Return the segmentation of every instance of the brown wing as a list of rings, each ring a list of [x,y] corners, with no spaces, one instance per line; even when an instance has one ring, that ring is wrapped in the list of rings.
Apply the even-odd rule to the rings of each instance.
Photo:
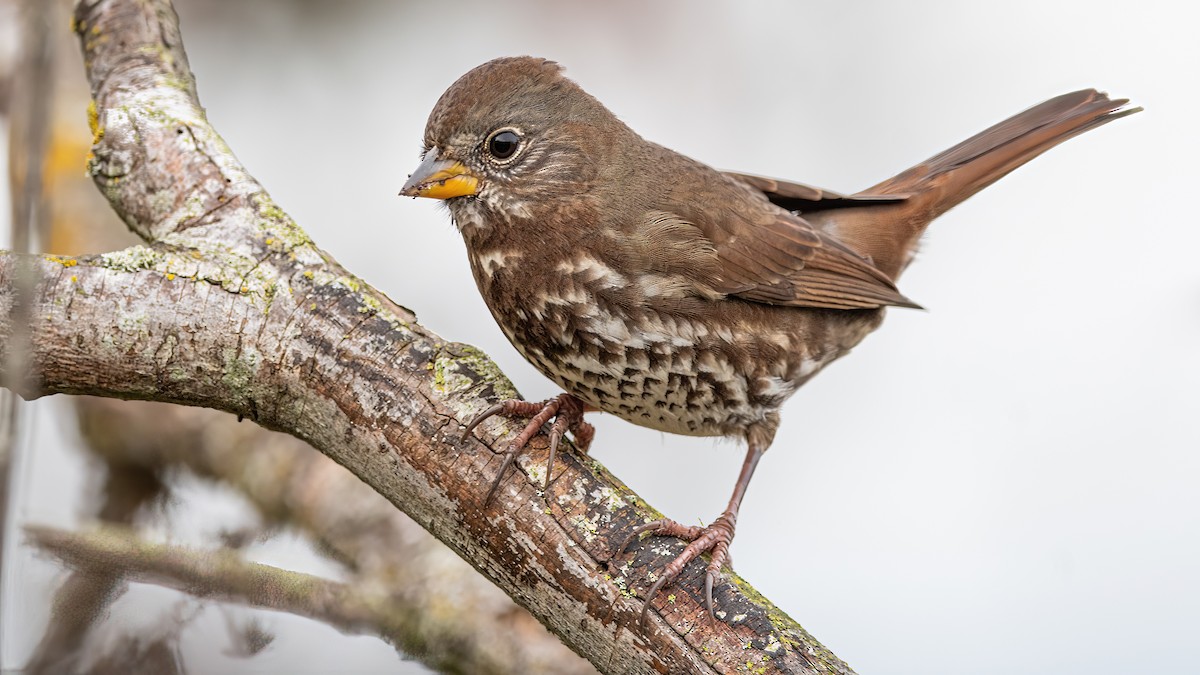
[[[887,305],[920,307],[900,293],[888,277],[836,239],[818,230],[798,216],[775,209],[745,223],[720,223],[707,233],[713,242],[725,281],[717,288],[728,288],[731,296],[770,304],[839,309],[873,308]]]
[[[699,209],[689,219],[680,214],[656,211],[646,214],[636,234],[625,241],[641,260],[641,268],[650,273],[644,283],[650,283],[658,295],[686,294],[712,298],[725,296],[774,305],[838,309],[866,309],[888,305],[920,307],[899,293],[890,279],[844,245],[798,217],[757,200],[752,200],[748,208],[733,210]]]
[[[902,194],[864,194],[848,195],[803,184],[749,174],[733,172],[722,172],[726,176],[734,179],[762,193],[773,203],[787,210],[805,213],[820,210],[858,206],[866,204],[895,203],[907,199],[908,195]]]

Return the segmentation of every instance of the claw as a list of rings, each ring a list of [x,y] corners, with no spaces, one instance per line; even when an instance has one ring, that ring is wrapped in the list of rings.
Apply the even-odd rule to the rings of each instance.
[[[639,528],[635,528],[633,532],[624,540],[617,550],[618,553],[624,553],[628,551],[630,545],[640,534]]]
[[[567,429],[570,420],[564,416],[559,416],[555,421],[551,428],[549,436],[549,454],[544,485],[544,489],[548,492],[551,482],[551,475],[558,446]]]
[[[624,541],[618,549],[618,552],[622,553],[628,551],[629,546],[634,540],[638,539],[640,534],[658,523],[655,522],[641,525],[634,528],[628,537]]]
[[[466,426],[460,439],[460,443],[466,440],[477,426],[485,420],[503,411],[505,406],[503,402],[490,407],[472,419]]]
[[[644,633],[646,621],[651,602],[654,597],[669,580],[668,576],[663,576],[656,581],[649,589],[640,615],[639,623]]]
[[[644,632],[646,617],[653,599],[662,587],[676,578],[688,563],[704,552],[711,551],[711,559],[707,567],[705,579],[705,604],[711,617],[716,620],[713,599],[713,587],[723,565],[729,563],[729,545],[734,536],[738,512],[749,481],[770,438],[763,440],[751,434],[746,456],[727,509],[713,523],[705,527],[687,527],[667,518],[635,527],[617,552],[624,552],[632,541],[642,533],[649,531],[655,535],[674,536],[690,542],[679,555],[664,568],[660,576],[647,592],[641,615],[641,625]]]
[[[625,551],[630,543],[642,533],[648,531],[655,535],[672,536],[691,541],[686,548],[661,572],[661,576],[647,591],[640,620],[644,631],[646,615],[655,596],[664,586],[677,578],[687,564],[706,551],[711,551],[711,561],[708,566],[705,578],[705,592],[706,608],[715,621],[715,613],[712,595],[716,580],[728,556],[728,542],[733,539],[735,517],[727,511],[708,527],[696,527],[684,526],[672,520],[665,519],[637,526],[627,538],[619,551]]]
[[[493,405],[479,414],[466,425],[461,441],[465,441],[476,427],[489,417],[499,414],[530,417],[529,421],[521,432],[505,449],[502,464],[484,500],[485,507],[491,502],[498,490],[503,477],[517,455],[551,418],[556,418],[549,432],[550,447],[545,486],[549,488],[554,459],[563,436],[568,430],[586,446],[594,434],[594,428],[581,418],[587,408],[582,402],[567,393],[541,402],[529,402],[517,400],[509,400]]]
[[[503,462],[494,480],[484,501],[484,508],[489,505],[497,491],[507,470],[513,462],[516,456],[517,450],[511,445],[506,449]]]
[[[713,588],[715,577],[711,570],[706,573],[705,582],[705,596],[706,606],[711,617],[715,620],[715,616],[713,598]]]
[[[586,454],[594,437],[595,429],[591,424],[585,421],[581,417],[578,422],[571,430],[576,446],[580,452]]]

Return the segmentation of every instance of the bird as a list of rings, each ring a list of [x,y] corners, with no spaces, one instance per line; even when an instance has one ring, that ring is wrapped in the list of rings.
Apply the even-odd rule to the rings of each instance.
[[[568,431],[585,453],[595,432],[585,413],[604,412],[651,429],[683,435],[732,438],[746,442],[746,455],[727,508],[707,526],[687,526],[666,518],[633,527],[620,550],[647,536],[674,536],[690,543],[663,569],[644,596],[642,623],[657,593],[677,578],[687,563],[708,552],[704,602],[714,621],[713,588],[728,560],[738,514],[752,475],[779,428],[781,406],[797,389],[880,326],[887,307],[920,307],[897,290],[896,280],[913,259],[920,239],[930,221],[1046,150],[1080,133],[1141,110],[1092,89],[1065,94],[1034,106],[873,187],[851,195],[752,174],[721,171],[642,138],[548,59],[525,56],[498,58],[471,69],[450,86],[435,104],[424,130],[422,160],[399,194],[444,200],[465,243],[472,274],[491,315],[517,351],[565,392],[545,401],[506,400],[489,407],[464,426],[464,438],[493,414],[529,418],[525,428],[505,447],[504,460],[483,503],[489,505],[516,455],[549,423],[550,456],[545,478],[548,489],[557,446]]]

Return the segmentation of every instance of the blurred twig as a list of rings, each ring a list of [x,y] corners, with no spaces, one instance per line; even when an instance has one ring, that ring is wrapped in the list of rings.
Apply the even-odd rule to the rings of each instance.
[[[87,635],[102,614],[123,589],[123,577],[119,569],[81,566],[58,589],[47,630],[25,668],[29,675],[55,675],[66,673],[83,672],[82,665],[90,655],[82,653]],[[131,524],[138,510],[160,495],[164,487],[154,472],[134,465],[109,462],[101,505],[97,515],[102,521],[114,524]],[[135,673],[130,661],[145,656],[136,651],[116,650],[105,654],[103,667],[93,663],[88,670],[94,673]]]
[[[12,209],[11,224],[11,250],[26,254],[31,251],[45,219],[45,207],[43,191],[43,166],[49,123],[54,45],[50,24],[52,8],[45,0],[26,0],[21,8],[20,19],[22,26],[16,72],[12,89],[8,163]],[[9,391],[2,391],[0,395],[0,598],[5,594],[2,586],[8,518],[12,497],[12,471],[20,428],[20,400]],[[20,388],[26,375],[29,350],[27,331],[15,329],[8,338],[5,369],[6,376],[0,382],[8,390]],[[14,299],[9,315],[13,326],[27,327],[35,279],[35,267],[30,264],[19,264],[14,275]],[[0,625],[0,637],[6,633]]]
[[[81,397],[76,400],[81,433],[90,450],[110,463],[136,466],[159,474],[181,465],[199,475],[224,482],[244,494],[267,520],[302,529],[327,553],[350,568],[355,585],[361,584],[389,597],[392,610],[421,618],[418,626],[408,632],[403,643],[389,639],[434,668],[453,663],[465,673],[594,673],[592,666],[565,647],[538,622],[358,478],[296,438],[243,422],[226,413],[159,403]],[[385,626],[363,627],[361,631],[388,637]]]
[[[553,663],[514,663],[509,658],[511,650],[501,648],[494,652],[469,654],[452,648],[433,653],[427,651],[429,607],[414,607],[408,602],[399,602],[389,588],[359,580],[349,584],[247,561],[230,549],[206,551],[144,541],[126,527],[102,526],[85,533],[74,533],[52,528],[31,526],[25,528],[29,542],[78,570],[73,579],[126,580],[156,584],[194,595],[291,613],[321,621],[348,633],[379,635],[407,653],[419,655],[424,663],[441,672],[474,674],[580,672],[581,668],[559,668]],[[472,609],[469,605],[452,609],[452,616],[463,616]],[[520,639],[520,626],[513,626],[509,641]],[[472,637],[463,633],[462,647],[470,650]],[[40,673],[73,672],[51,668]],[[99,601],[85,610],[104,606]]]
[[[229,549],[206,551],[144,541],[126,528],[103,526],[84,533],[74,533],[47,527],[28,526],[24,529],[31,543],[75,568],[92,574],[119,575],[130,580],[156,584],[195,595],[251,605],[313,618],[350,633],[381,633],[387,639],[406,651],[415,650],[420,644],[411,637],[420,631],[422,616],[405,606],[394,603],[389,595],[376,588],[335,582],[306,574],[248,561]],[[487,672],[461,669],[453,654],[443,656],[445,661],[430,664],[447,672]]]

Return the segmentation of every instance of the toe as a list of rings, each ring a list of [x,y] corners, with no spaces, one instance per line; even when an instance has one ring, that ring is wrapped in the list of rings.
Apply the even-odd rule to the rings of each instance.
[[[504,403],[498,403],[485,410],[471,420],[464,429],[460,441],[465,441],[476,427],[485,420],[503,411],[504,409]]]
[[[663,587],[672,582],[680,575],[686,565],[705,552],[710,552],[711,558],[706,567],[704,596],[706,608],[715,621],[713,594],[714,586],[721,577],[723,567],[729,561],[729,546],[734,534],[734,518],[728,514],[723,515],[707,527],[688,527],[671,520],[665,519],[637,526],[626,539],[620,550],[625,551],[631,542],[645,532],[650,532],[656,535],[669,535],[692,541],[662,571],[659,577],[647,591],[642,612],[642,624],[654,598]]]

